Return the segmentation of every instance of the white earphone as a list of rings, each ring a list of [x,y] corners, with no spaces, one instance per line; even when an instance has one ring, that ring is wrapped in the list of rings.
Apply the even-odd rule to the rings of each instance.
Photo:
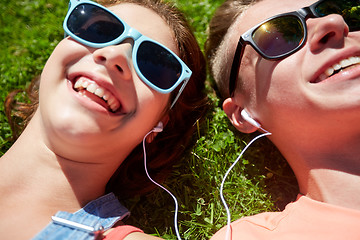
[[[242,118],[250,124],[261,130],[265,132],[257,136],[250,141],[243,149],[238,157],[235,161],[227,171],[224,176],[220,187],[220,197],[223,204],[225,208],[227,216],[227,223],[225,239],[226,240],[230,239],[231,235],[231,215],[230,210],[226,202],[224,197],[223,192],[225,181],[230,172],[233,168],[236,165],[250,145],[258,139],[262,137],[271,135],[272,133],[269,132],[261,127],[261,124],[252,118],[244,108],[241,112],[241,114]]]
[[[154,127],[152,131],[155,132],[162,132],[163,130],[163,124],[161,121],[157,124],[158,125]]]
[[[251,117],[245,109],[244,108],[241,112],[241,116],[244,117],[242,118],[252,125],[258,128],[261,128],[261,124],[259,123]]]
[[[178,240],[181,240],[181,238],[178,227],[178,207],[179,205],[176,197],[167,189],[166,188],[155,181],[153,180],[149,174],[147,167],[147,159],[145,143],[146,143],[146,137],[150,134],[154,132],[162,132],[163,130],[163,123],[160,121],[152,130],[145,135],[142,142],[144,157],[144,166],[146,174],[150,181],[165,191],[173,198],[175,206],[174,221],[174,226],[176,235]]]

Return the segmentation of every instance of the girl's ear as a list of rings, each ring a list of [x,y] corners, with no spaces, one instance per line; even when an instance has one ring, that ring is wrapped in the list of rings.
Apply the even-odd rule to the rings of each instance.
[[[248,122],[242,117],[241,112],[241,111],[245,108],[234,101],[234,98],[227,98],[223,103],[223,109],[233,126],[239,131],[245,133],[250,133],[254,132],[258,130],[258,128]]]
[[[146,142],[149,143],[151,143],[153,141],[160,131],[153,131],[151,134],[150,133],[146,139]],[[166,115],[159,121],[162,122],[163,127],[164,129],[169,120],[169,116],[167,115]]]

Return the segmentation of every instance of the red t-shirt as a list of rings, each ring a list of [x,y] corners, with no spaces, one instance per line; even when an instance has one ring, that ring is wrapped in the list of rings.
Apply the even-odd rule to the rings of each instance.
[[[136,232],[143,232],[142,230],[133,226],[127,225],[123,225],[116,227],[107,234],[103,239],[104,240],[121,240],[131,233]]]
[[[232,240],[237,240],[241,239],[252,240],[258,239],[265,240],[303,240],[307,239],[316,240],[360,240],[360,211],[341,207],[313,200],[304,196],[299,196],[296,201],[287,205],[284,211],[280,212],[270,212],[262,213],[252,216],[239,219],[231,224],[232,232]],[[226,225],[212,237],[211,240],[225,240]]]

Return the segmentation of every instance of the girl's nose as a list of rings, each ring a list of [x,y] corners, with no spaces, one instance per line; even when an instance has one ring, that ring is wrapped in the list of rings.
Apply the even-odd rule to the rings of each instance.
[[[96,49],[93,53],[93,57],[96,63],[103,65],[110,70],[116,71],[121,74],[124,79],[131,79],[131,69],[130,65],[132,60],[132,47],[131,43],[120,43],[122,44],[107,46],[102,48]]]

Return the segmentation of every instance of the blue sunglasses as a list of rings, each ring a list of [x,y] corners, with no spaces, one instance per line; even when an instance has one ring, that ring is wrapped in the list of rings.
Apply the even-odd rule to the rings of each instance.
[[[63,26],[65,33],[78,42],[93,48],[99,48],[119,44],[129,38],[134,40],[134,44],[132,54],[133,64],[137,73],[141,80],[154,90],[164,94],[172,92],[181,83],[183,83],[177,95],[172,102],[171,107],[174,105],[190,78],[192,72],[186,64],[173,52],[162,44],[143,35],[135,29],[131,27],[116,15],[104,7],[94,2],[86,0],[70,0],[69,5],[69,9],[64,21]]]

